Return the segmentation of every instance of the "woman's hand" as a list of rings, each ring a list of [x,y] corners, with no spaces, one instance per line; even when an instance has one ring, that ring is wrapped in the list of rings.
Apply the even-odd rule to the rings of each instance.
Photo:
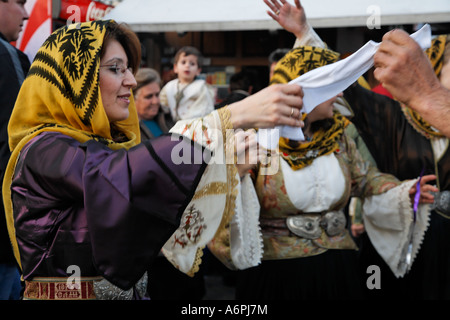
[[[295,7],[290,4],[285,0],[263,0],[266,4],[272,11],[266,11],[270,17],[276,21],[286,30],[294,34],[297,38],[301,38],[302,36],[309,27],[307,23],[307,20],[304,9],[301,4],[299,0],[295,0]]]
[[[257,163],[258,159],[258,147],[256,133],[255,129],[251,129],[246,131],[240,130],[235,131],[236,153],[236,166],[240,177],[242,178],[247,172],[255,167]]]
[[[351,226],[351,232],[354,237],[358,237],[365,232],[365,229],[364,224],[360,223],[353,223]]]
[[[300,120],[301,114],[301,109],[303,105],[303,91],[300,86],[293,84],[274,84],[240,101],[234,103],[228,106],[231,113],[231,119],[232,124],[235,129],[240,128],[244,129],[251,128],[272,128],[279,125],[285,125],[297,127],[303,127],[304,123]]]
[[[431,181],[436,180],[436,176],[434,175],[426,175],[421,178],[420,185],[420,194],[419,203],[422,204],[429,203],[433,203],[434,201],[434,196],[429,192],[437,192],[440,190],[439,189],[431,185],[427,184],[427,182]],[[409,191],[411,202],[414,204],[415,199],[415,195],[417,191],[416,183]]]

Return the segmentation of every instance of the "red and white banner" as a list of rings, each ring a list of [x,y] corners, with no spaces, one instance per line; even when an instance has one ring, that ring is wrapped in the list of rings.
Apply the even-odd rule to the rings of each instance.
[[[83,0],[61,0],[61,6],[59,16],[60,19],[66,20],[70,22],[83,22],[88,21],[101,20],[108,12],[114,8],[113,6],[105,4],[99,1]]]
[[[19,38],[13,45],[25,53],[26,53],[31,62],[43,43],[53,31],[52,10],[52,0],[26,0],[25,8],[29,15],[29,19],[24,22],[23,31],[20,33]],[[60,2],[54,7],[59,8],[59,12],[56,12],[58,19],[67,21],[67,23],[75,23],[102,19],[108,12],[115,7],[98,1],[86,0],[53,0]]]
[[[32,62],[37,52],[43,43],[52,32],[52,0],[28,0],[25,5],[25,9],[28,11],[29,19],[24,22],[23,29],[19,36],[19,39],[15,42],[15,46],[26,54]]]

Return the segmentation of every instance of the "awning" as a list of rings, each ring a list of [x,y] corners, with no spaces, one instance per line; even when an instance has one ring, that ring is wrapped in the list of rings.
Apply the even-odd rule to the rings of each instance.
[[[104,18],[112,18],[119,22],[127,22],[135,32],[170,32],[203,31],[263,30],[277,29],[281,27],[266,14],[268,8],[262,0],[123,0]],[[375,26],[423,23],[435,23],[450,22],[450,0],[444,0],[334,0],[301,0],[310,23],[314,28],[326,27]]]

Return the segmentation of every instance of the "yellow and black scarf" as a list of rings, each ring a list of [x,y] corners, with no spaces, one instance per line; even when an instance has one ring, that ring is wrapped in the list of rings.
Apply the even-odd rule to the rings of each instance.
[[[346,118],[336,111],[330,127],[326,129],[322,128],[313,133],[312,141],[295,142],[283,137],[279,139],[279,147],[281,155],[290,165],[293,170],[298,170],[312,163],[315,158],[325,155],[330,154],[338,149],[338,142],[349,122]],[[322,48],[306,46],[302,46],[289,51],[277,64],[272,78],[269,84],[282,83],[286,83],[309,71],[322,66],[336,62],[339,58],[339,54],[331,50]]]
[[[111,132],[111,127],[103,107],[99,83],[99,74],[100,58],[106,27],[114,21],[108,20],[69,25],[56,30],[44,43],[36,55],[29,72],[21,88],[8,125],[9,143],[12,154],[6,170],[3,185],[3,196],[8,230],[16,259],[20,262],[15,233],[10,189],[16,163],[21,150],[30,139],[45,131],[56,131],[72,137],[82,143],[92,139],[102,142],[112,149],[129,148],[140,142],[140,131],[134,101],[131,96],[128,119],[115,123],[116,129],[126,136],[125,142],[119,143],[114,141]]]
[[[293,170],[298,170],[312,163],[312,161],[318,157],[330,154],[338,150],[338,141],[341,137],[345,128],[350,122],[343,116],[339,113],[335,112],[331,127],[327,129],[321,129],[315,132],[314,133],[311,141],[303,141],[300,143],[296,141],[291,141],[286,138],[280,138],[279,147],[281,155],[290,165]]]
[[[425,51],[432,65],[435,72],[436,76],[439,76],[444,62],[444,56],[445,48],[447,40],[447,35],[442,35],[435,37],[432,41],[431,47]],[[419,132],[428,138],[433,137],[443,137],[443,135],[435,130],[433,130],[432,126],[420,116],[417,112],[410,108],[402,104],[402,110],[406,117],[409,123]]]

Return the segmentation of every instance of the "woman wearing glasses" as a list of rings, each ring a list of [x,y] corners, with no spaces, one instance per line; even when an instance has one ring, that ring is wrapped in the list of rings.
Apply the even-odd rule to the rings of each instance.
[[[132,92],[137,83],[133,73],[140,64],[140,46],[137,36],[124,26],[111,21],[95,21],[63,27],[54,32],[41,47],[19,94],[9,125],[10,145],[12,155],[5,174],[3,195],[11,243],[25,281],[24,299],[145,299],[145,272],[163,246],[169,259],[176,261],[180,270],[192,275],[198,269],[202,249],[221,225],[230,223],[234,215],[225,213],[236,206],[237,190],[247,166],[193,159],[199,154],[205,156],[233,146],[226,141],[221,144],[220,135],[230,129],[282,125],[302,126],[298,117],[302,102],[301,87],[282,85],[264,90],[257,95],[192,122],[183,134],[194,133],[197,141],[202,134],[209,139],[201,145],[175,135],[165,135],[150,141],[140,142],[139,125]]]

